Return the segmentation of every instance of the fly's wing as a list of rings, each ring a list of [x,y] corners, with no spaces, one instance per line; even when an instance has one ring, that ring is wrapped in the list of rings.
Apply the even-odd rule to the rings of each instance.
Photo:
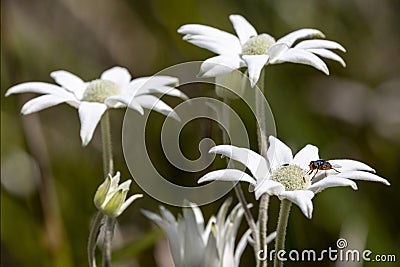
[[[333,168],[341,168],[342,166],[336,163],[333,163],[329,162]]]

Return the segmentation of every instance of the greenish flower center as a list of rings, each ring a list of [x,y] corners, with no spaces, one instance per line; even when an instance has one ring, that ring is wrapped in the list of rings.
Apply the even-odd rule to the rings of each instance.
[[[267,54],[267,53],[269,49],[275,42],[274,38],[270,36],[263,34],[260,35],[251,37],[242,47],[242,55],[260,55]]]
[[[302,190],[306,189],[311,185],[311,181],[310,177],[307,173],[307,171],[303,169],[296,165],[288,165],[286,166],[282,166],[280,167],[272,173],[271,179],[280,183],[284,186],[286,191]]]
[[[105,99],[111,96],[116,95],[120,93],[120,89],[118,85],[110,81],[98,79],[97,80],[91,81],[88,85],[83,95],[83,99],[82,100],[90,102],[97,102],[104,103]]]

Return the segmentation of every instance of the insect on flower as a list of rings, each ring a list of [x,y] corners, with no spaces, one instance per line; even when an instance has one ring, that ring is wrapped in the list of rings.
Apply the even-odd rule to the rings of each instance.
[[[322,159],[318,159],[320,160],[312,161],[310,162],[309,166],[310,170],[308,174],[310,175],[311,173],[315,171],[315,172],[312,178],[311,179],[315,177],[319,170],[326,170],[324,171],[330,170],[332,169],[339,173],[340,173],[339,171],[334,168],[340,168],[341,166],[337,164],[334,164]],[[325,171],[325,176],[326,176],[326,172]]]

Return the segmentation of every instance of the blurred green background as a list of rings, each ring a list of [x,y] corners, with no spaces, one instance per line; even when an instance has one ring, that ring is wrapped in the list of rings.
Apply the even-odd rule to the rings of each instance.
[[[363,266],[398,266],[400,242],[400,193],[400,76],[400,2],[395,0],[346,0],[234,1],[152,0],[145,1],[67,0],[1,0],[1,266],[87,266],[86,247],[90,221],[96,210],[92,202],[95,190],[102,179],[101,144],[98,130],[87,148],[80,147],[78,112],[65,104],[24,117],[19,115],[20,108],[33,94],[14,95],[5,99],[4,94],[10,86],[27,81],[52,81],[48,73],[60,69],[71,71],[86,80],[94,79],[104,70],[115,65],[126,66],[134,77],[148,76],[176,63],[209,58],[212,53],[184,42],[176,31],[179,26],[189,23],[206,24],[234,32],[227,17],[233,13],[242,14],[260,31],[279,37],[297,29],[307,27],[318,28],[326,34],[328,39],[341,43],[348,51],[343,56],[348,66],[343,68],[335,62],[327,62],[332,75],[327,76],[308,66],[289,64],[273,65],[266,70],[266,93],[275,117],[278,136],[296,151],[308,143],[318,145],[322,158],[353,158],[371,165],[392,183],[390,187],[374,183],[358,182],[359,190],[354,192],[349,188],[331,188],[315,197],[313,220],[306,219],[296,206],[292,208],[287,237],[287,249],[318,249],[335,248],[338,237],[346,237],[350,248],[368,248],[376,254],[397,254],[397,263],[363,262]],[[160,203],[148,196],[133,204],[120,218],[114,253],[115,266],[167,266],[168,251],[161,233],[141,215],[140,208],[155,211]],[[197,120],[187,126],[181,138],[184,153],[195,158],[198,152],[194,141],[211,135],[218,144],[222,142],[217,125],[207,120]],[[123,110],[111,111],[116,167],[125,179],[130,177],[122,153],[120,142]],[[187,174],[182,183],[181,172],[169,165],[165,158],[157,156],[158,146],[151,157],[162,173],[174,178],[175,183],[195,186],[200,174]],[[216,95],[210,86],[181,89],[191,97]],[[279,202],[273,197],[269,221],[269,230],[275,229]],[[150,140],[159,140],[158,128],[164,117],[153,113],[154,130],[149,129]],[[252,138],[252,149],[257,148],[254,121],[244,117]],[[253,266],[252,251],[248,246],[240,266]],[[219,208],[221,201],[202,208],[207,218]],[[232,104],[241,115],[247,109],[237,101]],[[208,170],[224,167],[224,161],[218,161]],[[165,98],[171,106],[180,102],[172,98]],[[254,196],[248,193],[247,198],[257,206]],[[133,184],[130,193],[142,191]],[[287,266],[301,266],[303,263],[287,263]],[[325,266],[336,266],[333,262],[324,261]],[[181,209],[169,207],[176,215]],[[306,263],[314,267],[321,263]],[[337,266],[359,266],[342,264]]]

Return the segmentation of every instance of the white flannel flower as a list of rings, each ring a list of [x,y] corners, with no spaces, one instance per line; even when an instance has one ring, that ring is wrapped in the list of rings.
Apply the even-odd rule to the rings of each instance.
[[[236,32],[237,36],[227,32],[208,26],[196,24],[189,24],[181,26],[177,32],[184,35],[183,39],[197,46],[210,50],[219,55],[203,61],[199,76],[210,77],[214,77],[228,73],[235,69],[247,66],[252,88],[257,83],[262,69],[265,65],[287,62],[306,64],[312,66],[328,75],[329,71],[327,66],[319,57],[327,58],[337,61],[345,66],[344,59],[328,49],[337,49],[345,52],[345,49],[338,43],[333,41],[317,39],[302,41],[295,45],[296,41],[304,39],[319,38],[325,38],[324,34],[320,31],[315,29],[301,29],[290,33],[276,41],[273,37],[266,33],[258,34],[254,27],[241,15],[230,15],[229,18]]]
[[[240,170],[234,169],[226,169],[210,172],[199,179],[199,183],[215,180],[226,181],[243,181],[255,186],[255,195],[258,200],[264,193],[271,195],[275,195],[282,199],[287,199],[296,204],[307,218],[311,218],[313,209],[312,199],[315,194],[329,187],[344,186],[350,186],[356,191],[357,185],[353,180],[361,180],[379,182],[390,185],[387,180],[374,174],[375,170],[363,163],[358,161],[346,159],[329,160],[328,162],[336,168],[328,170],[319,170],[314,178],[311,177],[309,164],[313,161],[319,160],[318,147],[308,144],[293,157],[291,149],[277,138],[270,136],[269,139],[270,145],[267,152],[267,159],[255,152],[251,150],[228,145],[221,145],[211,148],[210,153],[220,154],[228,157],[245,165],[252,172],[253,177]]]
[[[238,243],[235,251],[235,241],[239,226],[244,212],[240,203],[235,206],[228,216],[227,215],[230,202],[229,198],[220,208],[217,216],[212,216],[204,228],[204,219],[201,210],[197,205],[190,203],[190,208],[183,208],[183,216],[179,215],[177,220],[168,210],[161,206],[160,209],[161,216],[157,214],[147,211],[143,211],[144,215],[150,219],[162,229],[168,238],[173,261],[177,267],[193,266],[204,267],[239,267],[240,258],[250,237],[250,230],[246,231]]]
[[[16,85],[12,87],[6,92],[6,96],[11,94],[31,92],[44,95],[35,98],[25,103],[21,110],[24,115],[39,111],[62,103],[66,103],[78,109],[81,124],[80,135],[83,145],[86,146],[91,140],[96,127],[105,111],[110,108],[119,108],[128,107],[135,110],[143,114],[143,108],[152,109],[165,115],[171,116],[179,120],[178,115],[166,104],[157,97],[150,94],[157,93],[179,97],[183,99],[188,97],[179,90],[174,88],[178,82],[178,78],[167,76],[142,77],[131,80],[131,76],[127,69],[120,67],[114,67],[103,72],[100,78],[89,82],[84,82],[82,79],[71,73],[63,70],[51,72],[51,76],[60,86],[48,83],[40,82],[28,82]]]
[[[104,182],[99,186],[96,192],[94,199],[94,203],[97,208],[105,214],[112,217],[117,217],[135,200],[144,196],[141,194],[136,194],[132,196],[125,200],[132,180],[128,180],[119,185],[120,178],[120,174],[118,171],[115,176],[108,175]]]

